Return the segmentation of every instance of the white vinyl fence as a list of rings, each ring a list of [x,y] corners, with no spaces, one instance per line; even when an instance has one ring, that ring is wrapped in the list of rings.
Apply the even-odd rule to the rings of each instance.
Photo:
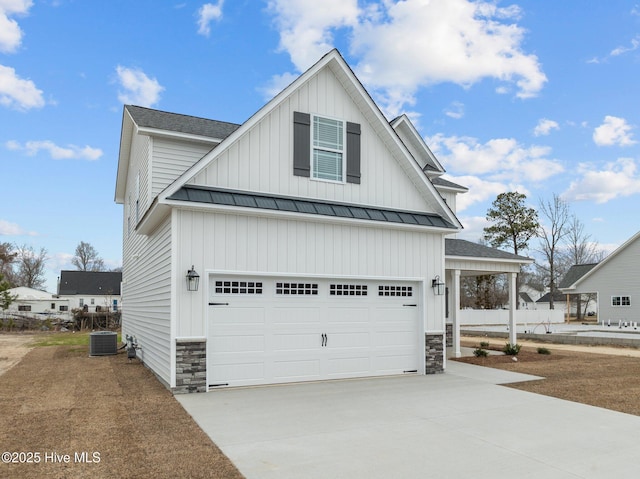
[[[466,309],[460,311],[460,326],[495,325],[509,325],[509,310],[478,310]],[[515,315],[517,325],[525,325],[533,327],[538,324],[563,323],[565,318],[564,310],[516,310]]]

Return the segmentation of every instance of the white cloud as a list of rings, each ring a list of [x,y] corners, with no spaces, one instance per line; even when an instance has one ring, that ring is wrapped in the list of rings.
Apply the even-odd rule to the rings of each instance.
[[[640,35],[631,40],[631,46],[620,46],[611,51],[610,54],[612,56],[619,56],[624,54],[630,52],[637,50],[640,46]]]
[[[403,2],[383,2],[375,15],[364,18],[354,31],[352,50],[362,56],[357,69],[363,81],[385,91],[387,108],[394,112],[399,110],[404,102],[411,104],[416,90],[421,86],[450,82],[468,87],[484,78],[492,78],[517,86],[517,97],[528,98],[536,95],[547,80],[535,55],[527,54],[520,48],[525,31],[515,23],[505,23],[504,20],[516,20],[519,13],[518,8],[499,8],[492,2],[471,2],[467,0],[436,0],[429,2],[418,0],[408,0]],[[499,93],[505,92],[504,85],[499,85]]]
[[[499,194],[509,190],[511,186],[501,182],[484,180],[479,177],[475,176],[464,175],[452,177],[450,176],[444,177],[458,184],[462,185],[470,189],[466,193],[457,195],[456,200],[456,208],[457,212],[462,212],[471,206],[476,203],[480,203],[492,200]],[[517,188],[513,188],[523,192],[523,187]]]
[[[549,135],[552,130],[559,130],[558,122],[544,118],[540,119],[537,125],[534,130],[534,136],[544,136]]]
[[[224,0],[219,0],[217,4],[207,3],[202,5],[202,6],[198,11],[198,33],[205,36],[209,36],[210,32],[210,25],[212,21],[219,21],[223,16],[222,9]]]
[[[389,116],[396,116],[406,104],[413,105],[415,92],[421,87],[444,82],[451,82],[467,87],[485,78],[493,78],[516,86],[518,98],[535,97],[547,80],[535,55],[525,53],[521,47],[525,29],[515,24],[521,12],[517,6],[498,8],[494,2],[462,0],[417,0],[368,2],[359,10],[357,0],[271,0],[268,5],[276,20],[276,25],[280,33],[280,48],[288,53],[297,69],[303,71],[333,47],[334,33],[340,29],[347,29],[350,52],[360,58],[356,68],[359,77],[382,97],[380,101]],[[496,91],[505,92],[504,85],[498,85]]]
[[[34,232],[27,232],[21,227],[17,224],[13,223],[0,219],[0,236],[19,236],[24,235],[35,236],[38,235]]]
[[[625,119],[612,116],[605,116],[604,123],[595,129],[593,135],[593,141],[599,146],[610,146],[614,145],[623,146],[629,146],[637,143],[632,138],[631,132],[632,128],[626,121]]]
[[[572,182],[563,197],[570,201],[594,201],[598,203],[605,203],[616,198],[640,194],[640,177],[636,163],[632,158],[621,158],[614,162],[607,163],[603,168],[598,170],[595,165],[584,163],[580,165],[578,171],[581,178]]]
[[[460,102],[454,101],[445,111],[445,115],[451,118],[460,119],[464,117],[464,104]]]
[[[304,71],[314,63],[323,55],[333,48],[333,30],[344,27],[352,27],[357,24],[359,11],[356,0],[269,0],[268,5],[269,10],[275,15],[277,27],[280,33],[280,48],[289,53],[291,60],[298,71]]]
[[[49,140],[41,141],[29,141],[22,145],[15,141],[11,140],[4,145],[11,150],[16,150],[25,151],[28,155],[33,156],[37,154],[42,150],[47,151],[52,158],[57,160],[66,159],[79,159],[92,161],[100,158],[103,154],[102,150],[88,146],[81,147],[74,145],[68,145],[64,147],[59,146]]]
[[[483,236],[483,231],[487,224],[487,219],[483,216],[475,216],[467,217],[461,216],[463,217],[459,217],[464,229],[459,233],[458,232],[457,237],[461,239],[465,239],[469,241],[476,242],[480,240]]]
[[[269,83],[266,87],[259,89],[263,94],[266,101],[270,100],[279,93],[291,83],[299,77],[299,75],[287,72],[281,75],[274,75]]]
[[[23,34],[17,22],[9,17],[15,15],[26,15],[33,4],[32,0],[0,0],[0,52],[9,53],[15,52],[21,44]]]
[[[532,182],[540,182],[564,171],[563,166],[556,160],[545,158],[552,152],[549,147],[533,145],[528,147],[520,144],[514,139],[510,138],[492,139],[483,144],[473,137],[446,137],[442,134],[438,134],[425,140],[434,153],[448,170],[473,175],[482,175],[493,181],[499,181],[512,183],[525,181]]]
[[[33,108],[39,108],[44,106],[43,92],[36,87],[33,81],[23,79],[18,76],[13,68],[2,65],[0,65],[0,105],[10,108],[23,111]]]
[[[151,107],[159,101],[160,94],[164,89],[155,78],[150,78],[141,70],[133,68],[129,68],[118,65],[116,69],[118,80],[123,90],[118,92],[118,100],[125,104],[133,104],[145,107]]]

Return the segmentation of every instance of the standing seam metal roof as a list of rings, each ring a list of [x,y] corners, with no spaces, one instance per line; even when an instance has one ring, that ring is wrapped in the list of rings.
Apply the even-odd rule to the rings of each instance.
[[[185,186],[167,199],[182,201],[262,209],[347,218],[435,227],[455,229],[455,226],[448,222],[439,215],[435,214],[394,210],[368,207],[360,205],[354,205],[284,197],[248,192],[189,186]]]

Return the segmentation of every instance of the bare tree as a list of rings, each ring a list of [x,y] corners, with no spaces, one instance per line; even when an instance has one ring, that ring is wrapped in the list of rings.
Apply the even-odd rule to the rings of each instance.
[[[605,255],[604,251],[600,250],[597,242],[592,240],[591,235],[586,233],[584,224],[574,215],[571,219],[568,225],[568,232],[566,238],[567,248],[565,254],[565,261],[570,268],[573,265],[580,265],[597,263],[601,261]],[[580,320],[586,312],[590,303],[596,299],[596,293],[570,295],[571,300],[576,302],[576,311],[577,319]]]
[[[542,214],[548,221],[548,225],[542,224],[539,229],[539,236],[541,240],[540,252],[544,255],[548,266],[550,295],[550,301],[549,305],[550,309],[554,309],[554,296],[557,286],[556,279],[559,274],[558,267],[558,263],[559,257],[558,252],[562,242],[569,232],[567,227],[570,217],[568,204],[555,193],[551,201],[540,201],[540,210]]]
[[[91,244],[81,241],[76,248],[74,257],[71,262],[79,271],[104,271],[105,267],[103,259],[99,257],[99,254]]]
[[[36,252],[33,247],[24,245],[16,247],[17,255],[16,266],[17,264],[16,281],[16,286],[24,286],[36,289],[44,289],[45,281],[44,277],[47,257],[47,252],[45,248],[41,248],[39,252]]]
[[[14,246],[10,243],[4,242],[0,244],[0,275],[4,275],[4,279],[9,285],[13,285],[15,281],[13,267],[15,261],[18,253],[14,250]]]

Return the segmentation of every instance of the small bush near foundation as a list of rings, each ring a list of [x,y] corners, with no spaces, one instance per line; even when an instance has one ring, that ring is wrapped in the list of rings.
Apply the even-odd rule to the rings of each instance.
[[[537,350],[538,354],[542,354],[547,355],[551,354],[550,350],[544,347],[538,347]]]
[[[517,344],[506,343],[506,344],[502,350],[506,355],[509,355],[516,356],[519,352],[521,348],[521,345]]]
[[[489,348],[490,344],[489,342],[480,342],[480,348],[488,349]]]
[[[473,353],[477,357],[487,357],[489,352],[484,349],[480,348],[476,348]]]

